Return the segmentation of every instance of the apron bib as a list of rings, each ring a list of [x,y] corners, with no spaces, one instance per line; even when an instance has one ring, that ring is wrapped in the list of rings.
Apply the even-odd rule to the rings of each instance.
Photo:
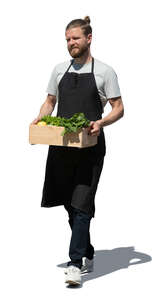
[[[98,138],[98,142],[95,146],[83,148],[50,145],[49,147],[46,165],[45,178],[43,189],[41,205],[43,207],[49,207],[61,205],[70,205],[83,211],[94,217],[95,209],[95,205],[94,201],[98,183],[101,173],[106,152],[105,138],[103,128],[101,128]],[[102,118],[102,114],[103,110],[93,71],[94,69],[94,59],[92,56],[92,66],[91,73],[82,73],[68,72],[74,60],[73,60],[59,83],[59,98],[57,116],[68,118],[72,117],[73,113],[83,112],[86,118],[92,121],[95,121]]]

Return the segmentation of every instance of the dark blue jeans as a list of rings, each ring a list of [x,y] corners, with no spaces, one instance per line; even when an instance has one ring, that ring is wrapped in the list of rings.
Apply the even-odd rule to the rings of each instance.
[[[71,260],[67,264],[67,266],[73,265],[81,269],[82,263],[82,257],[87,257],[88,259],[92,259],[94,255],[94,247],[91,245],[90,240],[90,234],[89,230],[90,226],[90,222],[92,217],[87,214],[84,212],[71,206],[68,206],[64,205],[64,206],[67,211],[69,216],[69,220],[68,221],[70,225],[72,232],[69,251],[69,256]]]

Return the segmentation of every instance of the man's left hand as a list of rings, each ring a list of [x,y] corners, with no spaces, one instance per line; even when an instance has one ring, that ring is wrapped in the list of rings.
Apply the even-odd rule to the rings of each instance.
[[[100,128],[102,127],[101,124],[100,120],[96,120],[98,121],[91,121],[89,127],[88,126],[89,130],[88,128],[88,134],[92,136],[99,136],[100,134]]]

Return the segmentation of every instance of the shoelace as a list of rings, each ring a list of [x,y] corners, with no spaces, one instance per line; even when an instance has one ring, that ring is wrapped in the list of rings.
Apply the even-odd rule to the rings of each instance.
[[[68,272],[69,271],[77,272],[77,269],[79,268],[72,266],[68,268]]]

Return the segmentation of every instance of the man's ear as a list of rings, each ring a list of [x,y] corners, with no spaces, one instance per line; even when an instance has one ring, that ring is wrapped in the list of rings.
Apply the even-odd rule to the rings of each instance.
[[[88,34],[87,39],[90,44],[92,40],[92,34],[90,34],[92,33]]]

